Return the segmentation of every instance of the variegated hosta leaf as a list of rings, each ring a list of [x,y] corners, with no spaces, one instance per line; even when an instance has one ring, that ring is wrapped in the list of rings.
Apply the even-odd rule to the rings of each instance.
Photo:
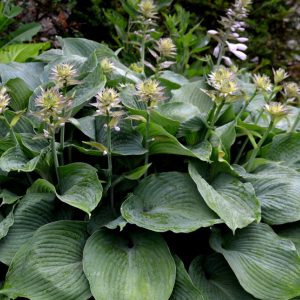
[[[58,220],[71,218],[72,214],[70,210],[64,215],[58,211],[64,211],[60,208],[59,210],[55,209],[55,194],[53,191],[53,186],[45,180],[39,179],[28,189],[26,194],[15,210],[14,215],[14,223],[9,229],[8,233],[0,242],[0,261],[8,265],[10,264],[12,259],[22,245],[26,243],[33,235],[38,228],[48,223]]]
[[[252,223],[247,227],[236,231],[235,236],[230,232],[222,234],[219,230],[213,228],[212,234],[210,238],[210,245],[216,251],[223,254],[234,272],[243,288],[257,298],[265,300],[286,300],[300,295],[300,258],[294,244],[288,239],[279,237],[267,224],[260,223],[258,224]]]
[[[244,179],[252,184],[255,190],[255,193],[261,205],[263,222],[272,225],[276,225],[294,222],[300,220],[300,198],[299,194],[300,178],[300,173],[287,167],[276,164],[269,163],[258,167]]]
[[[169,300],[205,300],[199,290],[195,287],[185,269],[184,265],[180,259],[175,255],[173,255],[173,258],[176,264],[176,279],[172,294]]]
[[[195,184],[189,175],[176,172],[170,172],[151,175],[144,179],[134,190],[132,195],[122,204],[121,211],[124,218],[130,223],[155,231],[162,232],[170,230],[174,232],[190,232],[202,227],[206,227],[215,224],[223,222],[207,205],[199,193]]]
[[[191,264],[189,270],[189,274],[194,284],[197,288],[202,294],[204,300],[252,300],[256,299],[252,295],[247,293],[241,286],[232,270],[225,259],[221,254],[216,253],[206,257],[201,255],[195,258]]]
[[[134,229],[129,231],[127,236],[112,230],[100,229],[93,234],[88,240],[84,249],[83,258],[84,271],[89,281],[92,293],[96,300],[112,299],[117,300],[167,300],[171,295],[175,280],[176,274],[176,267],[173,259],[165,242],[159,234],[141,229]]]
[[[25,245],[23,245],[14,258],[7,275],[5,285],[0,293],[15,298],[19,296],[35,300],[54,300],[61,299],[84,300],[90,298],[91,295],[89,285],[83,271],[82,260],[82,254],[88,235],[86,231],[86,223],[75,221],[59,221],[41,227]]]
[[[208,183],[205,178],[205,174],[206,170],[205,166],[198,164],[195,162],[189,162],[189,172],[192,178],[195,182],[197,184],[198,190],[209,207],[217,213],[234,232],[237,228],[241,228],[245,227],[254,221],[259,222],[261,212],[260,205],[255,195],[255,192],[251,184],[247,183],[243,183],[237,178],[227,173],[219,173],[211,183]]]

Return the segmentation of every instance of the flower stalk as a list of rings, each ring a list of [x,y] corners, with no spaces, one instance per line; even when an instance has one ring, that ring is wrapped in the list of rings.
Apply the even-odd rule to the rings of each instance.
[[[221,103],[221,104],[218,105],[216,111],[215,110],[213,111],[214,115],[212,120],[210,124],[210,127],[207,132],[204,139],[207,140],[210,136],[215,123],[216,122],[219,115],[225,103],[225,99],[223,99]]]
[[[145,155],[145,158],[144,165],[147,165],[149,162],[149,131],[151,115],[151,113],[150,111],[147,115],[146,130],[146,140],[145,147],[147,151]],[[144,177],[145,179],[148,175],[148,169],[147,169],[144,175]],[[150,104],[152,103],[148,103],[148,106],[152,105]]]
[[[108,113],[107,115],[107,137],[107,153],[108,165],[110,181],[112,184],[113,178],[113,168],[112,164],[111,145],[111,132],[110,121],[110,117]],[[114,187],[111,183],[110,190],[110,201],[111,209],[114,210]]]

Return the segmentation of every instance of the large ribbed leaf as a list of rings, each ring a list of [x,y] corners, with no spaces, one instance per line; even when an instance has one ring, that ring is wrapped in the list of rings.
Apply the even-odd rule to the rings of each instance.
[[[183,155],[198,158],[205,161],[210,161],[209,159],[211,152],[211,148],[207,142],[200,143],[191,147],[191,150],[181,144],[175,137],[168,133],[165,129],[160,126],[156,124],[150,123],[149,130],[149,139],[154,139],[154,141],[150,141],[149,146],[149,151],[150,155],[162,153],[168,154]],[[135,129],[143,135],[145,141],[146,137],[146,124],[141,124]]]
[[[265,300],[285,300],[300,295],[300,258],[294,244],[288,239],[279,237],[268,225],[261,223],[257,224],[253,223],[247,227],[236,231],[235,236],[230,232],[221,235],[220,231],[214,228],[210,240],[211,247],[218,252],[223,254],[234,272],[243,288],[257,298]]]
[[[173,95],[174,95],[171,100],[170,102],[182,102],[191,104],[197,107],[201,113],[206,112],[207,112],[212,108],[213,104],[213,103],[210,97],[200,90],[200,88],[207,89],[212,89],[209,85],[205,83],[205,79],[201,79],[201,80],[190,83],[184,85],[179,89],[172,91]]]
[[[195,184],[188,174],[184,174],[176,172],[169,172],[152,175],[146,178],[134,189],[133,194],[122,205],[121,210],[123,217],[130,223],[155,231],[162,232],[170,230],[174,232],[190,232],[202,227],[206,227],[215,224],[223,222],[207,205],[199,193]]]
[[[299,193],[300,179],[300,173],[285,166],[270,163],[257,167],[252,174],[250,174],[246,177],[246,181],[251,183],[255,189],[255,193],[262,207],[262,220],[266,223],[273,225],[283,224],[293,222],[300,220],[300,197]]]
[[[279,226],[274,227],[274,231],[277,232],[275,233],[281,237],[287,238],[291,240],[294,244],[300,255],[300,222],[293,222],[295,223],[286,224]]]
[[[173,291],[171,296],[168,300],[207,300],[207,298],[204,299],[202,295],[199,291],[193,284],[191,280],[191,279],[187,273],[185,268],[181,260],[175,255],[173,255],[174,260],[176,264],[176,279]]]
[[[6,83],[8,81],[13,78],[19,78],[23,79],[28,86],[30,90],[34,90],[39,86],[41,85],[41,81],[40,77],[43,72],[45,64],[45,63],[40,62],[20,63],[15,62],[11,62],[7,64],[0,64],[0,71],[1,75],[2,83]]]
[[[132,125],[130,120],[123,120],[118,123],[121,131],[112,130],[111,134],[112,152],[113,154],[122,155],[140,155],[145,153],[146,151],[142,146],[142,138],[141,134],[133,129]],[[103,127],[106,122],[106,117],[96,117],[96,140],[107,147],[107,133]]]
[[[60,194],[57,194],[57,197],[62,201],[80,209],[90,214],[92,210],[94,210],[100,201],[102,196],[103,189],[97,175],[97,170],[88,164],[84,163],[74,163],[65,166],[59,167],[58,170],[60,182]]]
[[[284,162],[281,164],[296,169],[300,168],[300,163],[299,165],[300,158],[300,154],[299,150],[300,146],[300,133],[285,133],[275,136],[273,139],[271,146],[267,151],[266,155],[264,157],[269,160],[280,162]]]
[[[43,225],[55,220],[55,214],[54,209],[55,201],[55,195],[51,190],[51,184],[44,180],[41,179],[36,181],[32,187],[26,191],[27,193],[17,207],[14,213],[14,223],[10,228],[7,235],[0,241],[0,261],[8,265],[9,265],[12,259],[21,246],[27,242],[33,235],[36,230]]]
[[[196,257],[191,264],[189,270],[189,274],[194,284],[202,294],[204,300],[254,300],[255,298],[250,294],[249,294],[242,288],[235,275],[222,255],[216,253],[207,257],[201,256]]]
[[[89,285],[83,271],[82,260],[83,249],[88,235],[86,231],[86,223],[75,221],[60,221],[43,226],[37,230],[33,237],[20,249],[14,258],[7,275],[4,288],[0,292],[13,298],[20,296],[35,300],[53,300],[62,299],[83,300],[88,299],[91,295]]]
[[[237,228],[241,228],[245,227],[252,222],[255,221],[259,222],[261,213],[260,205],[255,195],[255,192],[251,184],[247,183],[243,184],[240,180],[227,173],[219,173],[213,181],[209,184],[203,177],[203,173],[205,170],[193,162],[189,162],[189,172],[192,178],[195,182],[200,193],[208,206],[218,214],[232,230],[234,232]]]
[[[169,299],[174,285],[176,273],[176,269],[174,261],[165,242],[159,234],[141,229],[129,230],[127,237],[121,233],[105,229],[101,229],[93,234],[88,240],[84,249],[83,258],[84,271],[90,283],[92,293],[96,300],[165,300]]]

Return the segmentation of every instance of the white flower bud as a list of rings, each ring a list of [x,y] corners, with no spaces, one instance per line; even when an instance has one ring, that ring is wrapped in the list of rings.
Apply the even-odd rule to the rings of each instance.
[[[225,56],[222,56],[222,57],[227,65],[230,65],[228,66],[232,65],[232,62],[230,58]]]
[[[213,55],[216,57],[218,57],[220,50],[219,44],[217,47],[216,46],[213,52]]]
[[[116,131],[120,131],[120,127],[116,126],[114,126],[114,128]]]
[[[208,30],[207,33],[213,35],[219,34],[218,33],[218,31],[214,30]]]
[[[247,56],[246,54],[240,51],[231,51],[233,54],[242,60],[246,60]]]
[[[107,155],[108,152],[105,150],[103,151],[103,155]]]
[[[237,38],[238,41],[241,42],[246,42],[250,39],[242,37],[241,38]]]

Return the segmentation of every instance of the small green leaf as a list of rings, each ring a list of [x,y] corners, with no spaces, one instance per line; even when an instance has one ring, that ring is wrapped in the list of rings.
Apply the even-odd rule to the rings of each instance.
[[[126,173],[124,173],[121,175],[128,179],[132,180],[136,180],[140,178],[148,169],[151,165],[153,163],[151,163],[144,166],[139,167],[133,170]]]
[[[95,142],[84,142],[83,140],[83,143],[91,146],[94,147],[99,150],[103,152],[103,151],[107,151],[107,148],[103,145],[99,143]]]
[[[10,124],[11,127],[14,127],[16,125],[23,113],[25,113],[26,109],[25,109],[22,111],[17,113],[13,119]]]

